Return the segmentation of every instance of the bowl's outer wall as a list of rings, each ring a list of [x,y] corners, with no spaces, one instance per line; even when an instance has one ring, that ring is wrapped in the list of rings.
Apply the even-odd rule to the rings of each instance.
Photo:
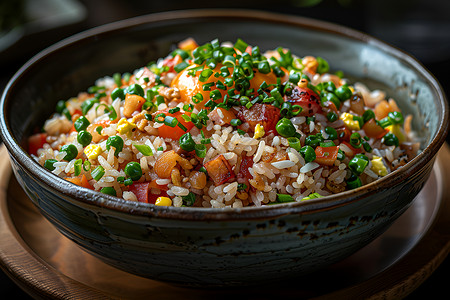
[[[278,216],[263,213],[257,218],[183,220],[179,218],[160,218],[156,215],[133,214],[104,207],[93,201],[92,193],[80,188],[72,195],[66,190],[72,185],[46,173],[39,174],[43,169],[30,159],[24,152],[14,148],[14,140],[26,148],[26,137],[35,129],[40,127],[53,111],[57,101],[71,97],[93,85],[96,78],[132,70],[168,53],[174,43],[191,36],[201,43],[215,39],[235,41],[238,37],[265,50],[283,46],[302,56],[311,54],[326,58],[333,68],[363,79],[375,87],[373,80],[380,82],[390,95],[397,99],[402,109],[414,115],[419,125],[414,128],[419,129],[424,148],[436,136],[445,112],[434,99],[439,98],[435,87],[406,60],[393,57],[383,46],[337,35],[326,30],[312,30],[307,26],[283,23],[279,17],[264,14],[262,19],[220,18],[179,18],[155,22],[150,16],[145,19],[148,23],[91,36],[71,44],[69,40],[54,51],[49,51],[28,65],[16,77],[8,88],[4,101],[5,109],[2,122],[11,130],[12,139],[3,125],[2,136],[11,154],[13,170],[19,182],[41,212],[64,234],[89,251],[115,266],[142,276],[186,284],[207,284],[212,285],[256,283],[294,274],[307,273],[332,263],[351,254],[380,234],[406,209],[424,184],[431,171],[434,159],[423,162],[424,166],[412,174],[403,175],[402,182],[372,186],[362,199],[356,196],[341,199],[332,205],[315,204],[304,210],[299,206]]]
[[[17,165],[13,164],[14,173],[32,201],[46,218],[55,225],[58,230],[86,250],[112,265],[126,271],[142,276],[184,285],[201,286],[207,285],[212,286],[257,284],[306,274],[336,262],[355,252],[386,230],[393,221],[403,213],[423,186],[432,169],[434,160],[429,162],[421,172],[409,177],[406,183],[389,190],[381,189],[354,203],[316,212],[311,214],[295,213],[276,218],[265,218],[250,220],[220,221],[211,221],[173,220],[139,215],[135,216],[122,212],[102,208],[75,200],[46,186]]]

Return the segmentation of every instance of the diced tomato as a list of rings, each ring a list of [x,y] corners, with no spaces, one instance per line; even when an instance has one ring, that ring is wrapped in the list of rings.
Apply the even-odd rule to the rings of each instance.
[[[223,108],[217,107],[207,115],[210,119],[212,121],[216,124],[223,126],[223,125],[230,124],[231,120],[235,119],[237,117],[236,116],[232,110],[227,110]]]
[[[319,146],[315,148],[316,157],[315,162],[316,162],[322,165],[332,166],[336,160],[337,158],[339,147],[337,146],[327,147],[323,147]]]
[[[33,135],[28,138],[28,151],[30,154],[37,155],[37,150],[43,147],[43,146],[46,142],[47,134],[45,133],[39,133]]]
[[[75,184],[79,186],[81,186],[92,190],[94,189],[90,184],[87,179],[85,175],[83,174],[84,175],[73,177],[64,178],[66,179],[66,180]]]
[[[208,175],[212,180],[216,187],[226,182],[231,179],[235,178],[235,175],[230,165],[223,155],[218,155],[215,159],[211,160],[204,164],[205,169],[206,168]]]
[[[166,191],[162,190],[161,190],[159,194],[154,194],[150,192],[150,190],[153,186],[152,185],[153,181],[151,182],[133,183],[133,184],[129,186],[129,191],[133,192],[136,196],[139,202],[150,203],[154,204],[155,203],[157,198],[162,196],[167,197],[167,195]]]
[[[165,66],[169,67],[168,73],[169,72],[174,72],[174,67],[178,64],[182,62],[183,60],[181,56],[177,54],[175,57],[168,57],[165,59],[164,59],[162,64]]]
[[[173,113],[168,113],[168,109],[163,111],[158,111],[154,114],[155,118],[158,114],[163,113],[167,116],[171,116],[176,118],[180,124],[184,126],[187,130],[185,131],[177,125],[178,126],[172,127],[165,125],[165,124],[159,127],[158,128],[159,136],[163,137],[164,138],[170,138],[173,140],[177,140],[184,134],[188,132],[192,129],[194,125],[192,122],[188,122],[182,118],[183,113],[179,112]],[[191,116],[189,112],[187,112],[183,114],[186,114],[187,116]]]
[[[275,128],[278,121],[280,117],[280,109],[272,105],[256,103],[249,110],[245,107],[241,106],[238,111],[236,116],[243,122],[247,122],[250,126],[249,129],[252,133],[256,125],[261,124],[264,128],[265,134],[267,135],[272,132],[275,132]]]
[[[243,179],[246,181],[254,177],[250,174],[250,173],[248,169],[253,166],[253,156],[251,156],[243,155],[242,158],[240,168],[239,174],[238,172],[237,177],[239,179]]]
[[[295,86],[292,90],[291,95],[284,95],[285,101],[289,102],[293,105],[297,105],[301,106],[304,110],[299,114],[302,116],[311,116],[321,111],[322,110],[320,97],[312,90],[308,88],[302,88]]]

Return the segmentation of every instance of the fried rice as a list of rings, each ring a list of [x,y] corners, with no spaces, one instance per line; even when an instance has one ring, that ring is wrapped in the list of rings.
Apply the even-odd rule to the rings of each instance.
[[[308,200],[356,188],[381,178],[401,167],[415,156],[420,145],[414,141],[414,133],[411,129],[412,116],[403,116],[395,101],[379,90],[371,91],[361,83],[350,83],[341,72],[331,73],[328,63],[324,58],[311,56],[300,57],[281,47],[264,53],[256,46],[250,46],[240,39],[235,44],[213,41],[200,46],[191,38],[179,43],[177,48],[166,57],[133,72],[98,79],[92,87],[72,98],[58,102],[55,113],[44,123],[43,131],[29,138],[29,153],[43,166],[56,175],[80,186],[131,201],[137,201],[167,206],[224,207],[238,208]]]

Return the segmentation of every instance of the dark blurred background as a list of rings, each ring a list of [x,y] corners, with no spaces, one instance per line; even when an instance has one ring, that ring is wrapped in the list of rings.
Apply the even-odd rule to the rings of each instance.
[[[41,50],[54,43],[75,33],[103,24],[145,14],[173,10],[200,8],[232,8],[255,9],[313,18],[335,23],[365,32],[413,55],[433,73],[442,85],[447,95],[450,95],[450,1],[434,0],[284,0],[270,1],[266,0],[252,1],[232,0],[222,1],[200,0],[165,0],[161,1],[117,0],[0,0],[0,90],[2,91],[13,74],[29,59]],[[419,299],[445,295],[447,290],[446,280],[450,275],[450,263],[447,259],[429,279],[411,295],[408,299]],[[26,295],[0,270],[0,293],[11,298],[26,298]]]

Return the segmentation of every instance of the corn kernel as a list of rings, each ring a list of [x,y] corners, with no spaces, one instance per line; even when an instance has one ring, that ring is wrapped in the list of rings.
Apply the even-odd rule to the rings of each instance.
[[[375,173],[380,176],[386,176],[388,173],[386,168],[382,161],[382,158],[377,156],[373,156],[373,158],[371,161],[372,165],[371,170]]]
[[[387,126],[386,129],[387,129],[397,137],[399,141],[399,143],[402,143],[406,141],[406,138],[402,128],[401,125],[397,124],[395,124],[393,125]]]
[[[356,130],[354,131],[360,130],[360,126],[358,121],[356,120],[354,120],[353,115],[349,113],[342,113],[340,117],[340,118],[350,130]]]
[[[85,150],[84,148],[84,154],[88,157],[86,158],[91,159],[93,160],[97,159],[99,155],[103,152],[101,146],[99,145],[89,144],[91,145],[86,146]]]
[[[156,200],[155,205],[160,206],[171,206],[172,204],[172,200],[170,198],[166,197],[158,197]]]
[[[256,124],[255,128],[254,137],[252,138],[257,139],[258,139],[264,136],[265,135],[265,131],[263,126],[260,124]]]
[[[133,123],[128,121],[124,118],[120,119],[117,125],[117,131],[121,134],[130,134],[133,129],[136,128],[136,124]]]

